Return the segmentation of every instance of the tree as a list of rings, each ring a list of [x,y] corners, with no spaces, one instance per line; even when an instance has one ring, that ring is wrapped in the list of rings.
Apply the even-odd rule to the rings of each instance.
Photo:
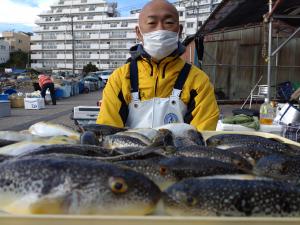
[[[95,72],[100,70],[94,65],[95,64],[90,63],[88,64],[87,65],[83,67],[83,72],[84,74],[88,74],[90,72]]]
[[[9,61],[4,64],[1,64],[1,67],[5,68],[26,68],[26,66],[28,62],[28,53],[21,51],[18,51],[10,53],[10,57]]]

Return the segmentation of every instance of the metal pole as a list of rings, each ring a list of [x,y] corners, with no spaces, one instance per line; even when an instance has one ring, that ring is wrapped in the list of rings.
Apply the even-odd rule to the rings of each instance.
[[[270,17],[269,20],[269,33],[268,50],[268,63],[267,80],[267,86],[268,84],[267,93],[267,100],[269,103],[270,99],[270,95],[271,77],[271,66],[272,48],[272,17]],[[269,13],[273,12],[272,11],[272,0],[269,0]]]
[[[272,54],[272,56],[273,56],[279,52],[293,37],[300,31],[300,27],[298,28],[297,28],[295,32],[291,35],[277,48]]]
[[[76,74],[75,73],[75,44],[74,33],[73,18],[75,16],[71,15],[70,14],[71,20],[71,27],[72,43],[72,72],[73,74],[72,75]]]

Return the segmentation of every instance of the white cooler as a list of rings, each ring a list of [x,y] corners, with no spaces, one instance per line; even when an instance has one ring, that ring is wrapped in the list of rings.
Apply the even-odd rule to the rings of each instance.
[[[45,103],[44,98],[24,98],[24,108],[27,109],[32,109],[37,110],[45,108]]]

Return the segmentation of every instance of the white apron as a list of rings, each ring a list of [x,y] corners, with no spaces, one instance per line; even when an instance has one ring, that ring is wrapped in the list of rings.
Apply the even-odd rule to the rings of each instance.
[[[187,107],[184,102],[180,99],[180,95],[185,81],[187,77],[191,67],[189,64],[186,64],[183,69],[180,73],[178,77],[172,92],[171,96],[167,98],[155,98],[148,100],[142,101],[139,99],[137,65],[136,61],[131,63],[130,75],[132,90],[132,100],[128,107],[129,111],[126,123],[126,126],[132,128],[152,128],[160,126],[171,123],[184,123],[184,117],[187,111]]]
[[[138,93],[132,93],[132,101],[129,105],[129,114],[127,120],[126,126],[133,128],[152,128],[160,126],[171,123],[184,123],[184,116],[187,111],[187,107],[182,101],[179,96],[182,90],[174,89],[172,95],[168,98],[154,98],[150,100],[142,101],[138,98]]]

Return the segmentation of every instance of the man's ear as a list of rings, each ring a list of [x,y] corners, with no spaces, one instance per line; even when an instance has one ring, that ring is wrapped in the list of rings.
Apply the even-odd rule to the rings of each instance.
[[[139,26],[136,26],[135,29],[137,38],[139,41],[143,41],[143,39]]]

